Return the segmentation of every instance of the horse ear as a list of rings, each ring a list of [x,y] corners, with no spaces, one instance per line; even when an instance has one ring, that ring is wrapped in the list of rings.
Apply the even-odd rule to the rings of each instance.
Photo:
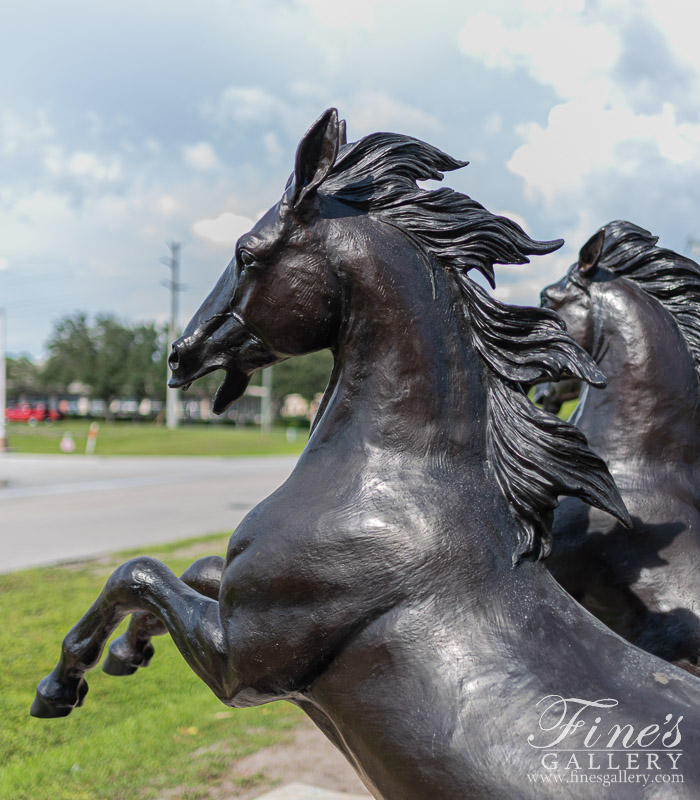
[[[586,274],[592,272],[597,265],[602,252],[605,234],[604,227],[591,237],[583,246],[580,251],[578,265],[579,272]]]
[[[299,209],[303,203],[312,197],[318,187],[328,175],[335,161],[339,145],[339,128],[338,113],[335,108],[331,108],[321,115],[302,138],[299,144],[296,155],[294,178],[294,188],[291,203],[295,209]]]
[[[347,144],[347,133],[346,120],[342,119],[339,123],[339,144],[343,145]]]

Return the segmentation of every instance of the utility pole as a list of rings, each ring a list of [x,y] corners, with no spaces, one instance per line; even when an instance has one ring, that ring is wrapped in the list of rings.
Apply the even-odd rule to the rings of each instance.
[[[5,357],[6,343],[6,317],[4,308],[0,308],[0,453],[6,452],[7,448],[6,423],[6,361]]]
[[[178,295],[185,287],[179,283],[180,255],[181,243],[170,241],[166,243],[170,251],[170,258],[164,257],[160,259],[162,263],[171,269],[171,275],[170,279],[163,281],[163,285],[171,291],[171,308],[168,338],[168,352],[172,344],[178,336]],[[178,424],[178,412],[179,390],[173,389],[166,389],[166,424],[168,429],[175,429]],[[170,372],[168,367],[166,371],[169,379]]]
[[[268,367],[262,371],[262,387],[264,391],[261,398],[261,430],[264,432],[269,432],[272,425],[272,367]]]

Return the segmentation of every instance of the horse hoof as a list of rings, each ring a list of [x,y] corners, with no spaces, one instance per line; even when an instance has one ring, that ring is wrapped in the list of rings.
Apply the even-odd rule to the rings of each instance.
[[[30,715],[36,718],[42,718],[47,719],[64,717],[69,715],[74,708],[71,706],[65,706],[57,705],[43,697],[37,692],[30,709]]]
[[[134,674],[139,667],[147,667],[154,653],[154,648],[150,642],[146,643],[141,649],[135,651],[119,637],[111,645],[102,666],[103,672],[115,676],[126,676]]]
[[[102,670],[106,673],[113,676],[126,676],[134,674],[137,671],[138,667],[119,658],[109,651],[102,665]]]
[[[37,718],[61,718],[69,715],[73,709],[82,705],[88,690],[87,682],[83,679],[78,685],[77,699],[72,703],[66,702],[64,698],[59,699],[58,697],[52,696],[46,691],[49,685],[50,678],[46,678],[39,683],[34,700],[30,709],[30,715]],[[65,690],[60,690],[54,694],[59,694],[59,692],[65,696]]]

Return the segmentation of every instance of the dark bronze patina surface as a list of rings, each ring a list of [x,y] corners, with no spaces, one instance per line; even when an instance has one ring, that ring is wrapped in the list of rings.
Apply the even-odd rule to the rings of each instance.
[[[172,350],[173,386],[181,386],[220,366],[228,373],[214,400],[219,413],[241,395],[254,369],[325,347],[334,351],[334,370],[306,448],[289,480],[249,514],[232,536],[224,564],[205,559],[180,580],[155,559],[135,558],[114,571],[98,600],[64,640],[59,665],[39,684],[34,715],[63,716],[85,700],[85,672],[97,664],[108,635],[128,613],[150,613],[132,620],[130,631],[113,645],[107,666],[111,672],[130,672],[150,659],[150,636],[162,622],[193,669],[228,706],[247,706],[283,698],[299,705],[343,752],[376,797],[388,800],[601,797],[599,786],[530,782],[527,774],[542,770],[541,700],[547,696],[614,700],[595,709],[602,726],[630,725],[635,731],[682,716],[683,747],[697,753],[700,746],[700,681],[625,642],[586,612],[556,583],[539,559],[549,549],[551,516],[559,495],[575,495],[627,521],[627,514],[606,468],[576,429],[533,406],[519,384],[569,375],[599,384],[604,379],[591,358],[566,334],[559,318],[547,309],[509,307],[493,299],[466,275],[474,268],[493,281],[493,263],[526,263],[528,255],[551,252],[560,242],[534,242],[518,226],[448,188],[429,192],[415,183],[464,165],[421,141],[394,134],[375,134],[344,145],[335,110],[329,110],[312,126],[299,145],[295,169],[282,198],[238,243],[234,259]],[[648,797],[697,797],[700,764],[688,758],[680,787],[655,787]],[[583,748],[585,731],[574,729],[566,737],[567,748]],[[616,798],[640,798],[639,786],[616,786]],[[569,775],[563,761],[551,774]]]
[[[547,564],[564,587],[621,635],[643,648],[700,675],[700,649],[700,267],[692,260],[656,246],[657,237],[629,222],[614,221],[596,233],[582,249],[579,260],[562,280],[542,291],[542,303],[562,315],[573,338],[590,353],[606,376],[606,388],[584,390],[573,419],[596,452],[606,460],[632,518],[633,526],[627,530],[614,519],[571,498],[564,500],[555,513],[553,551]]]

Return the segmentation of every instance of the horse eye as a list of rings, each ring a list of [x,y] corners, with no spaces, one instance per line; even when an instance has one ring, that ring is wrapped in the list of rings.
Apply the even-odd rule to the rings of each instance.
[[[240,264],[242,269],[244,269],[254,264],[256,260],[254,256],[248,251],[244,249],[240,249],[238,253],[238,260]]]

